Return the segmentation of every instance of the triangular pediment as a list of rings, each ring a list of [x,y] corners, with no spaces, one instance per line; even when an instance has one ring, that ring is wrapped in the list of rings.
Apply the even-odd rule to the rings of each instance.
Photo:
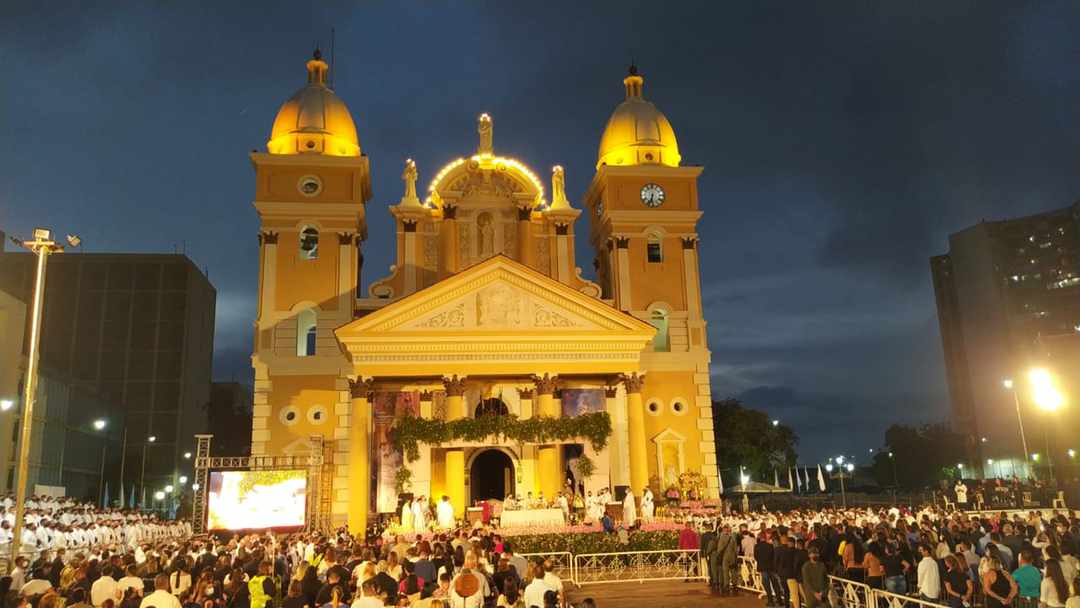
[[[656,333],[654,327],[595,298],[575,290],[505,256],[495,256],[335,330],[360,373],[425,372],[424,365],[435,365],[442,370],[454,369],[476,373],[479,367],[490,373],[528,367],[528,363],[574,361],[580,366],[592,361],[604,369],[637,370],[640,353]]]
[[[375,334],[436,331],[515,332],[567,330],[639,334],[652,336],[653,327],[596,299],[575,290],[504,256],[496,256],[473,266],[430,287],[391,304],[338,330],[337,335],[343,340],[362,334]]]

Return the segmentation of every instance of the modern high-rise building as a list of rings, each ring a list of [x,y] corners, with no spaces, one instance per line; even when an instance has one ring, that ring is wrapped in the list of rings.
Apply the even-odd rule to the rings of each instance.
[[[1058,464],[1069,463],[1069,450],[1080,448],[1077,420],[1080,403],[1080,203],[1061,209],[1012,220],[985,221],[949,236],[949,253],[930,258],[955,429],[966,436],[970,454],[985,466],[986,461],[1023,461],[1020,427],[1022,421],[1030,455],[1051,452]],[[1057,413],[1038,409],[1031,395],[1028,371],[1037,367],[1047,368],[1060,383],[1068,402]],[[998,468],[987,474],[1011,474]]]
[[[190,473],[191,461],[182,456],[194,448],[193,434],[205,431],[210,393],[216,292],[206,276],[183,254],[102,254],[66,253],[49,258],[41,347],[41,368],[78,386],[85,386],[105,402],[119,404],[119,414],[108,422],[125,444],[123,461],[125,493],[145,479],[148,494]],[[0,288],[24,302],[30,302],[34,281],[34,257],[27,252],[0,252]],[[109,479],[114,492],[119,479],[119,469]]]

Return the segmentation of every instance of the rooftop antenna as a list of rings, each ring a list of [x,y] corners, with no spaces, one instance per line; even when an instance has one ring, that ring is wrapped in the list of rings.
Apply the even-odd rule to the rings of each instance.
[[[335,50],[335,28],[331,26],[331,45],[330,54],[329,79],[329,88],[334,89],[334,82]]]

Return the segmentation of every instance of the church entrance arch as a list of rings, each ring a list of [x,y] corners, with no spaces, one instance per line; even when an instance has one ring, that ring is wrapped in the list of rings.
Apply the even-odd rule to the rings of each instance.
[[[470,504],[474,504],[478,501],[492,498],[502,501],[506,496],[515,492],[515,476],[514,463],[511,457],[502,450],[493,448],[480,451],[473,458],[469,470]]]

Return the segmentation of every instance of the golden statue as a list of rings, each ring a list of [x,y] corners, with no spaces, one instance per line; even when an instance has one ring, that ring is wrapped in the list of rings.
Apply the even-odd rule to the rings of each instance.
[[[478,154],[483,155],[489,155],[493,153],[493,123],[491,118],[488,114],[484,113],[478,118],[478,131],[480,138],[478,150]]]
[[[552,198],[551,209],[569,209],[570,205],[565,192],[565,178],[563,166],[557,165],[552,168]]]
[[[405,167],[402,178],[405,183],[405,190],[403,198],[401,200],[401,205],[406,206],[420,206],[421,204],[416,191],[416,183],[418,176],[418,172],[414,161],[411,158],[406,160]]]

